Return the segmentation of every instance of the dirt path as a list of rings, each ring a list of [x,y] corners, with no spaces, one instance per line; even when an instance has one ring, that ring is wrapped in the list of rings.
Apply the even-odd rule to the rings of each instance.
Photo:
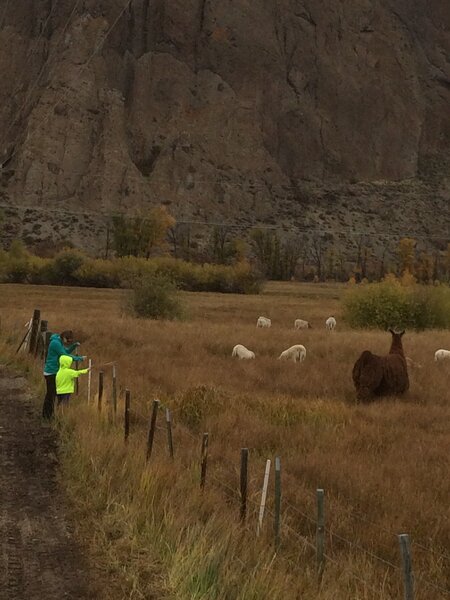
[[[88,578],[82,553],[74,541],[64,505],[64,498],[57,481],[56,436],[48,426],[42,425],[36,409],[28,400],[25,379],[8,374],[0,365],[0,600],[56,600],[71,599],[84,600],[96,597],[89,590]]]

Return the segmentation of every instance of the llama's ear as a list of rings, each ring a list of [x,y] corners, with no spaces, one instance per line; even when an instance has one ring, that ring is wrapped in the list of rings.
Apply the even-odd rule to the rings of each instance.
[[[395,333],[393,329],[391,328],[389,328],[388,331],[393,335],[395,335]]]
[[[399,334],[400,338],[401,337],[405,334],[405,330],[402,330]]]

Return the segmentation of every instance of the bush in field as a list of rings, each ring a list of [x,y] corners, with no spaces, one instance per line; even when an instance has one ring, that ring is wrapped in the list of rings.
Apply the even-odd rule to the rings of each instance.
[[[22,283],[27,281],[28,279],[30,268],[30,256],[24,244],[19,240],[14,240],[11,245],[9,252],[2,252],[2,256],[0,258],[0,276],[2,281],[14,283]]]
[[[86,256],[81,251],[74,249],[64,249],[55,256],[52,262],[52,273],[55,283],[65,285],[73,285],[78,283],[76,275],[77,270],[82,266],[86,259]]]
[[[160,275],[146,275],[145,277],[137,279],[134,283],[131,294],[131,308],[134,315],[141,318],[162,319],[167,319],[171,320],[183,317],[183,312],[181,303],[177,295],[177,289],[175,284],[168,278]]]
[[[450,328],[450,288],[446,286],[422,286],[411,282],[407,285],[396,279],[391,277],[380,283],[370,284],[358,287],[353,287],[347,293],[344,299],[344,318],[352,327],[361,328],[365,327],[385,329],[391,327],[410,328],[420,330],[431,328]]]

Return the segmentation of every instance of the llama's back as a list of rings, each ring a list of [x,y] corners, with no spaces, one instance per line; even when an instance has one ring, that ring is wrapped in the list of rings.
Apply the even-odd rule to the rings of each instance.
[[[406,359],[400,354],[389,354],[389,355],[382,357],[383,373],[383,378],[382,383],[377,391],[377,394],[383,395],[387,393],[396,394],[400,394],[406,392],[409,388],[409,380]]]
[[[378,356],[367,350],[360,355],[353,368],[352,376],[356,391],[357,391],[357,397],[359,401],[367,401],[375,392],[382,380],[383,376],[382,359]]]

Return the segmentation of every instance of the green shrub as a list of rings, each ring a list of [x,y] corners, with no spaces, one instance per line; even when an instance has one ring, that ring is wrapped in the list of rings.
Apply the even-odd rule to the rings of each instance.
[[[75,273],[82,266],[86,259],[86,256],[81,251],[74,249],[64,249],[54,257],[52,265],[52,271],[54,279],[54,283],[65,285],[73,285],[78,283]]]
[[[21,282],[29,282],[38,284],[75,285],[111,288],[131,288],[136,280],[157,275],[174,282],[179,290],[253,294],[259,293],[262,281],[247,261],[243,260],[234,265],[197,264],[167,256],[147,259],[129,256],[110,260],[92,259],[75,249],[65,249],[57,254],[53,259],[44,259],[31,255],[20,241],[12,244],[10,252],[0,254],[0,281]]]
[[[175,284],[168,278],[160,275],[152,275],[148,274],[134,282],[131,294],[131,306],[133,314],[138,317],[156,319],[167,319],[171,320],[183,317],[183,312],[180,300],[177,295],[177,289]]]
[[[2,282],[21,283],[27,282],[30,268],[30,256],[24,244],[19,240],[14,240],[11,244],[9,252],[3,253],[2,260],[1,258],[2,265],[0,269],[2,274]]]
[[[121,276],[118,261],[114,261],[97,259],[87,259],[73,274],[79,286],[106,288],[116,288],[121,286]]]
[[[420,330],[431,328],[450,328],[450,288],[446,286],[423,286],[416,284],[404,285],[399,281],[391,278],[383,282],[355,287],[348,291],[344,299],[344,318],[352,327],[359,328],[364,327],[386,329],[390,327],[410,328]]]

